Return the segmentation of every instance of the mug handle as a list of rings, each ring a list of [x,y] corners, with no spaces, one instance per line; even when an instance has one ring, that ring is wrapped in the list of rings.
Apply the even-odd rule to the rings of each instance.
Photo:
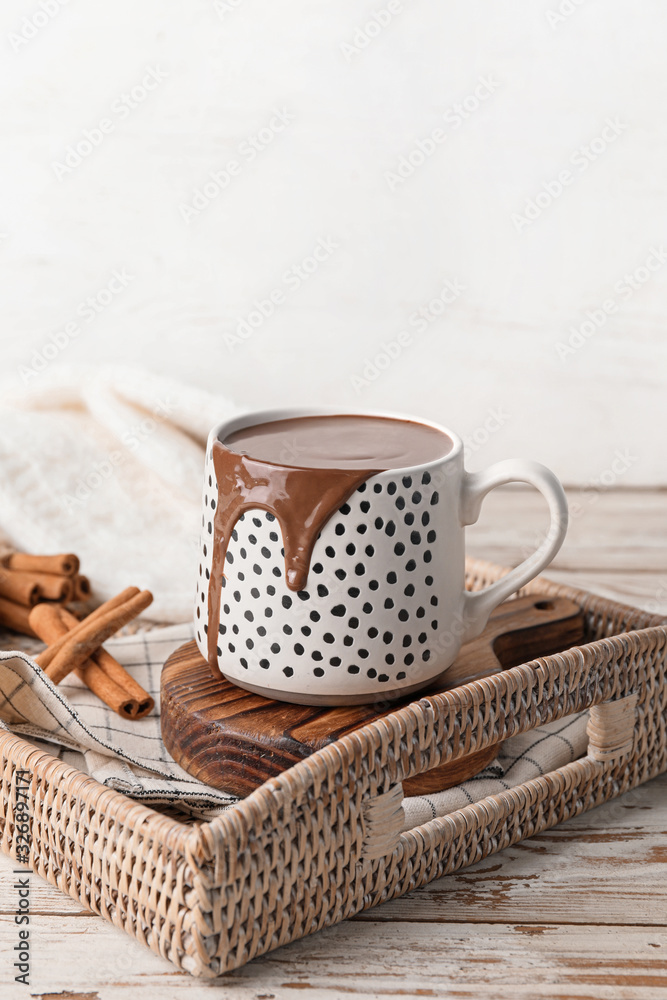
[[[568,522],[568,504],[562,485],[555,475],[545,466],[532,460],[511,459],[501,461],[480,472],[463,474],[460,515],[463,526],[475,523],[479,516],[483,499],[495,487],[514,482],[522,482],[534,486],[547,500],[551,516],[551,523],[545,539],[533,554],[502,578],[479,592],[463,592],[462,603],[463,644],[477,637],[483,630],[493,609],[536,576],[549,564],[559,550],[565,538]]]

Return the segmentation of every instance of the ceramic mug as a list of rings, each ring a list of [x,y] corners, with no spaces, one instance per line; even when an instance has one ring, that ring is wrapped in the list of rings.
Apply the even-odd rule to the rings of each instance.
[[[568,506],[562,486],[551,471],[535,461],[518,459],[500,461],[481,472],[465,472],[462,440],[456,434],[432,422],[397,414],[369,413],[365,415],[415,421],[437,429],[452,442],[448,453],[425,464],[381,472],[364,481],[324,526],[314,545],[306,588],[296,593],[287,587],[280,526],[274,515],[262,509],[246,511],[236,523],[228,545],[218,621],[208,621],[208,588],[213,543],[209,525],[218,496],[211,446],[241,428],[269,421],[328,414],[331,410],[269,410],[237,417],[214,427],[209,437],[206,457],[200,561],[194,620],[197,646],[207,660],[209,628],[217,631],[217,660],[210,668],[242,688],[282,701],[316,705],[332,705],[382,702],[426,687],[442,675],[455,659],[461,645],[481,634],[493,609],[541,572],[559,550],[567,530]],[[483,499],[492,488],[517,481],[537,487],[547,501],[551,515],[550,531],[535,552],[503,578],[475,594],[465,590],[464,527],[477,521]]]

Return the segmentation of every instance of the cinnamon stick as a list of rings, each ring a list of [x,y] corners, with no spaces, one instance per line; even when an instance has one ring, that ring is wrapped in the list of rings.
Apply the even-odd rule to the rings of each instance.
[[[131,717],[140,718],[149,713],[154,706],[154,700],[151,696],[117,660],[102,647],[92,657],[93,664],[97,665],[108,679],[122,689],[130,698],[135,700],[137,704],[136,713]],[[79,624],[79,620],[65,608],[55,608],[56,613],[68,631]],[[98,693],[92,683],[91,671],[87,663],[76,671],[80,677],[94,693]]]
[[[19,604],[29,607],[35,605],[43,594],[41,587],[34,575],[16,573],[6,570],[0,570],[0,596]]]
[[[33,604],[43,599],[66,602],[72,600],[74,591],[73,578],[53,574],[34,571],[26,571],[6,570],[0,578],[9,581],[9,585],[18,588],[22,588],[27,592],[32,588],[35,592]]]
[[[113,679],[108,676],[96,661],[88,660],[84,665],[76,670],[77,674],[94,694],[120,715],[126,718],[139,718],[138,700]],[[49,644],[67,635],[69,627],[63,616],[63,609],[53,605],[46,605],[39,616],[39,637]],[[69,615],[74,623],[78,625],[78,619]],[[145,696],[152,702],[147,693],[140,689]],[[118,663],[119,671],[126,673]],[[148,709],[141,714],[146,714]]]
[[[78,574],[72,578],[73,590],[73,595],[71,600],[76,601],[87,601],[91,594],[91,589],[90,582],[87,577],[80,574]]]
[[[37,581],[42,591],[43,597],[50,600],[65,602],[72,600],[74,592],[73,578],[65,576],[39,572],[32,572],[31,574]]]
[[[125,604],[140,593],[139,588],[135,587],[128,587],[117,595],[105,602],[86,616],[85,623],[89,626],[99,621],[102,616],[107,614],[111,611],[119,608]],[[63,645],[66,637],[51,644],[49,648],[43,652],[37,662],[45,669]],[[37,613],[37,618],[45,612],[41,611]],[[79,622],[80,626],[84,622]]]
[[[112,609],[119,607],[140,593],[139,587],[133,586],[125,589],[96,608],[86,616],[86,621],[91,622],[99,619],[100,616]]]
[[[36,662],[47,672],[56,685],[70,672],[80,666],[112,635],[148,607],[152,601],[152,594],[148,591],[142,591],[123,603],[106,602],[36,658]],[[30,623],[32,627],[37,633],[40,619],[48,605],[38,604],[32,609]]]
[[[36,637],[36,634],[29,623],[30,608],[17,604],[14,602],[0,597],[0,625],[11,629],[24,635]]]
[[[74,576],[79,572],[79,558],[73,553],[53,555],[34,555],[18,552],[13,552],[3,558],[2,562],[7,568],[18,571],[51,573],[57,575]]]

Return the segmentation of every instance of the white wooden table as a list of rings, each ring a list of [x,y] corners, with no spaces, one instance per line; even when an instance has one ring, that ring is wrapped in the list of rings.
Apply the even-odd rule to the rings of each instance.
[[[15,896],[11,861],[0,855],[0,994],[4,1000],[32,997],[86,1000],[169,1000],[223,997],[227,1000],[334,1000],[347,997],[566,998],[649,1000],[667,997],[667,776],[663,776],[620,799],[390,903],[257,960],[212,984],[193,980],[31,874],[33,920],[31,930],[32,972],[30,988],[12,983]],[[577,497],[583,508],[573,520],[568,540],[548,575],[667,615],[667,492],[618,492]],[[529,492],[506,490],[488,498],[480,524],[469,531],[469,552],[499,562],[517,562],[548,519],[539,499]]]

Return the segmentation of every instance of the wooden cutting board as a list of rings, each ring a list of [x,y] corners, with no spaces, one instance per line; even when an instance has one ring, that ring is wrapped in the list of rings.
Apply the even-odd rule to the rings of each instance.
[[[214,787],[243,796],[322,747],[424,695],[442,692],[543,655],[559,652],[584,640],[584,622],[580,607],[568,599],[533,595],[504,602],[494,611],[482,636],[462,647],[458,657],[437,686],[390,703],[329,708],[302,706],[270,700],[239,688],[227,680],[214,677],[193,640],[170,655],[163,668],[161,684],[161,723],[163,740],[174,759],[192,775]],[[497,744],[451,763],[441,765],[403,782],[405,794],[415,795],[444,790],[476,774],[491,762],[498,752]]]

